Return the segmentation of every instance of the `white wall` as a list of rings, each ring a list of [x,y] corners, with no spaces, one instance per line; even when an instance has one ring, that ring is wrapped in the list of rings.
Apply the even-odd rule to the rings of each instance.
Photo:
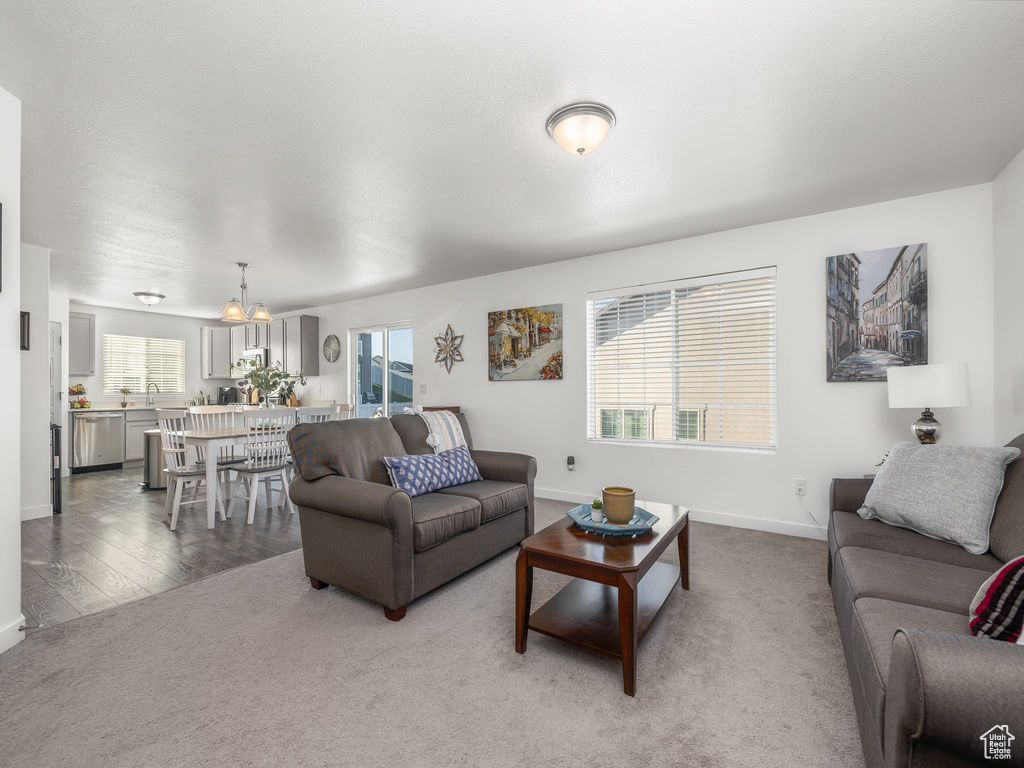
[[[311,380],[304,393],[307,398],[349,400],[350,328],[385,322],[413,321],[415,386],[421,404],[461,405],[468,413],[478,447],[528,452],[539,459],[538,494],[583,501],[594,497],[605,484],[624,484],[637,488],[639,498],[683,504],[695,510],[694,518],[820,537],[793,491],[794,477],[807,479],[806,509],[824,526],[830,478],[871,473],[893,441],[910,439],[909,426],[917,413],[888,410],[884,383],[825,383],[825,258],[832,255],[926,241],[929,248],[929,345],[931,362],[968,362],[974,400],[970,407],[939,412],[947,442],[991,444],[993,440],[993,317],[988,308],[993,289],[991,188],[988,184],[654,245],[319,308],[321,337],[337,333],[346,348],[337,364],[321,363],[322,376]],[[778,268],[778,454],[703,449],[592,444],[586,440],[585,309],[586,292],[775,264]],[[562,381],[488,382],[486,314],[491,310],[550,303],[563,303],[565,376]],[[457,364],[450,375],[433,362],[433,339],[449,322],[464,339],[465,363]],[[570,453],[577,458],[577,471],[567,472],[564,462]]]
[[[72,301],[69,311],[89,313],[96,315],[95,334],[96,375],[91,377],[69,376],[69,384],[82,383],[86,386],[89,400],[95,404],[120,402],[120,394],[107,395],[103,394],[102,369],[102,340],[104,334],[113,334],[184,340],[185,356],[185,393],[155,396],[156,403],[179,404],[184,400],[190,399],[200,391],[208,395],[215,401],[218,387],[231,385],[234,380],[202,380],[200,365],[200,348],[201,328],[206,325],[217,324],[213,321],[137,310],[127,310],[79,304]],[[132,394],[131,398],[138,402],[144,401],[145,396]]]
[[[1022,151],[993,182],[993,240],[995,285],[993,305],[994,311],[995,367],[995,410],[996,440],[1005,443],[1023,431],[1024,419],[1024,345],[1021,338],[1021,295],[1024,288],[1024,151]]]
[[[48,516],[53,512],[50,501],[49,392],[49,356],[48,333],[49,309],[49,250],[36,246],[21,244],[21,310],[30,312],[30,350],[21,352],[21,514],[22,521]]]
[[[19,403],[21,394],[19,336],[17,332],[20,308],[20,193],[21,163],[21,102],[0,88],[0,203],[2,207],[2,240],[0,246],[2,261],[2,291],[0,297],[0,335],[0,370],[5,374],[3,392],[6,403]],[[0,653],[23,639],[18,627],[25,621],[21,611],[21,551],[20,547],[21,497],[21,417],[19,408],[10,409],[4,421],[4,439],[0,441],[0,519]]]

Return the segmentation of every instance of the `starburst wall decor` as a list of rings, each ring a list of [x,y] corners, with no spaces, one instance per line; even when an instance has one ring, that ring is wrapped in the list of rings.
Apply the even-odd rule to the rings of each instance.
[[[435,362],[445,367],[446,371],[450,374],[453,366],[457,362],[463,362],[464,358],[460,349],[465,335],[455,335],[452,326],[448,324],[446,330],[443,334],[434,337],[436,347]]]

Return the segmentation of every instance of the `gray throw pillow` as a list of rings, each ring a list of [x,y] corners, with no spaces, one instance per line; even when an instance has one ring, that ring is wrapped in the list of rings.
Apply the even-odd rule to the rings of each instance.
[[[1006,466],[1020,455],[1020,449],[933,445],[902,442],[895,445],[879,470],[858,514],[865,519],[877,519],[888,524],[912,530],[929,537],[954,543],[974,554],[983,554],[989,550],[989,532],[996,502],[1002,487]]]

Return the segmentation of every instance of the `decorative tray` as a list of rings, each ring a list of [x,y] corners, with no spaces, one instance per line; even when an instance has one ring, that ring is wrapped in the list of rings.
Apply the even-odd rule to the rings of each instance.
[[[593,521],[591,517],[591,504],[584,504],[571,509],[566,513],[578,527],[588,531],[611,536],[624,536],[641,534],[650,530],[653,525],[659,521],[659,517],[640,507],[634,507],[634,516],[627,524],[616,524],[608,523],[606,518],[600,523]]]

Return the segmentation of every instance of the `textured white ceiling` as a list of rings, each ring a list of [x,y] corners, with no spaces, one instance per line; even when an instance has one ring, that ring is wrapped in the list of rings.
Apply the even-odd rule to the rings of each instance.
[[[54,249],[54,286],[92,303],[136,307],[131,291],[154,290],[168,295],[158,311],[211,317],[237,288],[236,259],[251,261],[250,297],[280,311],[990,180],[1024,144],[1024,2],[944,0],[704,0],[528,0],[305,0],[179,0],[175,2],[22,0],[0,4],[0,85],[24,100],[23,239]],[[614,108],[619,124],[599,151],[582,159],[565,154],[544,133],[549,112],[577,100],[598,100]]]

